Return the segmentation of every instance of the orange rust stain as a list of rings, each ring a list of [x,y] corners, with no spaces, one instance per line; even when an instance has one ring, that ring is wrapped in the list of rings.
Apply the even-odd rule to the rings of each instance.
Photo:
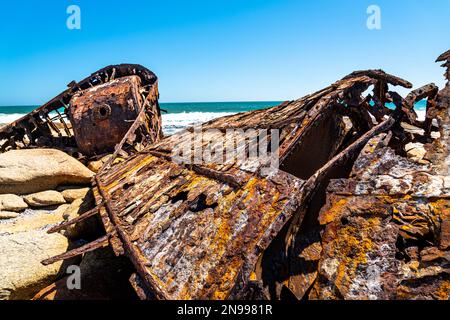
[[[325,225],[333,221],[338,217],[347,209],[347,205],[350,199],[344,198],[338,201],[331,206],[328,210],[322,212],[319,217],[319,222],[321,225]]]
[[[450,297],[450,281],[444,281],[441,286],[437,289],[434,295],[438,300],[448,300]]]

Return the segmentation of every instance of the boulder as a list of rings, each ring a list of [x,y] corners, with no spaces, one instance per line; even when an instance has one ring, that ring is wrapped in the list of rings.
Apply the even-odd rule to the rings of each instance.
[[[52,282],[56,277],[62,264],[61,262],[45,267],[41,264],[42,260],[53,256],[65,252],[68,246],[68,242],[66,238],[59,234],[48,235],[42,231],[35,230],[30,232],[2,236],[0,243],[0,299],[29,299],[41,288]]]
[[[96,173],[100,170],[104,163],[105,163],[113,156],[111,155],[107,155],[98,160],[92,161],[88,163],[88,168],[92,171]]]
[[[424,147],[425,146],[421,143],[409,143],[405,145],[405,150],[407,153],[407,157],[410,159],[415,162],[422,163],[428,163],[429,161],[428,162],[424,162],[423,158],[424,158],[427,152]]]
[[[24,202],[22,198],[16,195],[12,194],[0,194],[0,211],[5,211],[20,212],[28,208],[28,205]]]
[[[32,194],[25,196],[24,199],[27,204],[32,207],[45,207],[64,204],[66,202],[62,194],[57,191],[51,190],[47,190],[49,191],[45,191]]]
[[[32,297],[40,290],[56,280],[62,269],[62,261],[49,266],[42,266],[41,260],[66,252],[69,246],[67,238],[60,234],[47,234],[46,230],[50,227],[63,221],[61,210],[48,211],[27,209],[24,213],[20,214],[17,219],[7,220],[0,223],[0,300],[7,299],[7,300],[28,299]]]
[[[19,215],[17,219],[15,219],[1,223],[0,224],[0,237],[7,234],[24,233],[35,230],[42,230],[47,229],[64,221],[62,209],[65,209],[62,207],[68,205],[63,205],[54,210],[36,210],[28,209]]]
[[[70,206],[71,205],[66,203],[61,205],[55,210],[54,209],[54,214],[59,216],[63,218],[65,221],[64,217],[64,214],[68,207],[69,208]]]
[[[19,215],[20,214],[16,212],[6,211],[0,211],[0,220],[4,219],[8,219],[17,218]]]
[[[28,194],[56,188],[59,184],[88,184],[93,176],[94,173],[77,160],[62,151],[51,149],[26,149],[22,150],[12,150],[6,153],[0,154],[0,194],[12,193],[15,194]]]
[[[81,214],[93,208],[94,208],[94,203],[93,198],[89,197],[85,198],[82,198],[74,200],[66,209],[63,214],[63,218],[67,220],[71,220],[77,217]]]
[[[68,186],[66,187],[58,188],[65,200],[69,203],[71,203],[77,199],[82,199],[86,197],[91,190],[89,187],[78,188],[75,186]]]

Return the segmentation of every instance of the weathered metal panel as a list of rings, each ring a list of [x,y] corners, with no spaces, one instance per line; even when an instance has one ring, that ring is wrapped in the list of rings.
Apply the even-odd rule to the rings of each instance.
[[[379,82],[386,83],[392,78],[396,84],[411,86],[407,82],[387,75],[380,71],[374,71],[375,79],[363,73],[340,81],[310,96],[269,109],[243,113],[218,119],[205,124],[200,129],[192,128],[169,137],[132,155],[117,150],[113,158],[96,177],[97,203],[106,202],[102,217],[111,233],[115,232],[124,252],[135,265],[139,277],[156,299],[208,299],[247,298],[252,291],[259,296],[267,296],[264,292],[260,263],[265,251],[286,224],[292,221],[300,225],[311,194],[335,163],[357,153],[371,136],[388,129],[396,122],[390,118],[369,130],[374,125],[346,106],[367,110],[371,106],[359,95],[368,87]],[[229,129],[276,129],[279,134],[279,159],[282,167],[303,144],[303,155],[308,156],[308,148],[315,147],[314,135],[321,126],[330,123],[330,143],[323,158],[315,160],[317,168],[325,167],[310,179],[307,190],[302,189],[305,181],[279,169],[269,176],[261,175],[260,168],[267,164],[249,159],[243,162],[235,161],[245,156],[254,140]],[[195,163],[194,155],[199,151],[221,143],[238,146],[231,161]],[[344,116],[350,116],[361,123],[366,122],[366,130],[353,135],[353,130],[345,125]],[[309,176],[296,161],[290,161],[285,170],[300,176]],[[175,161],[179,148],[191,151],[185,164]],[[340,152],[344,153],[327,166],[324,165]],[[267,138],[269,144],[274,137],[269,131]],[[193,143],[198,133],[202,134],[197,144]]]
[[[398,154],[389,146],[390,136],[383,134],[371,140],[360,154],[349,179],[332,180],[328,187],[327,203],[322,209],[319,220],[325,229],[322,238],[323,249],[318,268],[319,277],[309,297],[315,299],[433,299],[450,300],[450,254],[449,250],[450,236],[450,182],[449,167],[450,149],[449,145],[450,127],[450,91],[448,81],[446,87],[437,94],[437,87],[432,84],[413,91],[408,97],[409,105],[419,99],[429,96],[425,133],[430,134],[432,121],[436,119],[440,135],[437,139],[425,141],[423,159],[417,160],[409,159]],[[449,60],[450,56],[448,52],[439,57],[438,61]]]
[[[160,293],[156,296],[171,299],[223,299],[242,296],[244,292],[259,256],[295,212],[300,191],[303,181],[287,174],[280,172],[268,180],[248,175],[248,182],[241,188],[236,188],[212,178],[197,174],[177,164],[154,156],[142,154],[126,162],[121,170],[110,176],[106,174],[98,178],[98,184],[103,195],[109,204],[110,215],[133,260],[145,274],[140,274],[150,289]]]
[[[127,132],[138,115],[140,107],[143,102],[139,92],[141,84],[140,78],[136,76],[127,76],[76,93],[70,101],[69,116],[73,125],[74,135],[78,146],[81,152],[89,156],[96,154],[101,154],[114,151],[115,145],[119,143]]]
[[[437,175],[432,165],[416,164],[395,154],[392,149],[384,146],[382,141],[386,135],[381,135],[368,143],[357,162],[351,179],[334,180],[330,183],[327,203],[322,210],[319,219],[325,229],[322,239],[323,251],[318,270],[320,276],[310,297],[316,299],[448,299],[450,292],[450,278],[447,267],[450,256],[443,242],[448,241],[445,224],[450,218],[450,191],[448,187],[449,177]]]

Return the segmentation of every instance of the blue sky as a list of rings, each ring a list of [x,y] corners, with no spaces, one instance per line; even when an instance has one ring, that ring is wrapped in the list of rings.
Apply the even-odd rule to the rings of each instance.
[[[71,80],[79,80],[101,67],[117,63],[140,63],[158,74],[162,102],[198,101],[238,101],[295,99],[321,88],[357,69],[380,68],[409,80],[418,86],[433,82],[441,86],[443,82],[443,69],[433,62],[437,56],[450,48],[450,0],[399,0],[393,1],[371,0],[318,0],[314,1],[286,0],[254,0],[126,1],[84,0],[28,1],[0,2],[0,105],[31,105],[43,103],[62,91]],[[381,8],[382,30],[370,30],[366,27],[367,7],[375,3]],[[81,8],[81,30],[69,30],[66,26],[66,8],[73,3]]]

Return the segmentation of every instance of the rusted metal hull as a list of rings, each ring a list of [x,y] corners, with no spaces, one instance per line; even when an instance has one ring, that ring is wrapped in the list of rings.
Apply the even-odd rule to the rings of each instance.
[[[437,299],[448,300],[450,292],[450,277],[448,271],[450,255],[449,251],[450,191],[450,179],[448,175],[441,175],[434,165],[414,163],[396,154],[388,145],[389,138],[384,134],[371,140],[364,149],[356,163],[350,179],[333,180],[328,187],[327,203],[322,210],[319,219],[324,231],[322,238],[323,252],[318,265],[319,276],[311,295],[312,299]],[[370,283],[371,287],[365,287],[364,283]]]
[[[139,150],[128,147],[135,142],[133,133],[143,122],[135,123],[94,180],[94,193],[106,235],[84,248],[51,260],[66,258],[109,243],[117,255],[126,255],[137,269],[130,282],[141,299],[281,299],[286,297],[301,299],[448,299],[450,285],[448,275],[449,223],[448,211],[450,135],[450,85],[440,92],[433,83],[415,90],[405,99],[389,89],[388,84],[412,88],[409,82],[377,70],[355,72],[321,91],[270,109],[243,113],[210,121],[199,128],[190,128]],[[269,143],[279,138],[276,156],[280,168],[267,173],[263,170],[267,163],[251,159],[241,162],[235,160],[249,154],[255,139],[232,130],[266,129],[270,132],[265,138]],[[196,161],[196,154],[221,142],[237,147],[231,161]],[[428,156],[414,161],[406,157],[406,144],[419,141],[425,144]],[[413,102],[428,97],[426,121],[417,121]],[[177,156],[180,149],[189,151],[182,162]],[[363,92],[373,85],[373,93],[363,97]],[[395,103],[395,111],[386,107],[388,102]],[[448,60],[450,55],[443,54],[438,60]],[[441,138],[432,138],[438,129]]]
[[[450,300],[450,180],[449,169],[450,87],[448,83],[440,93],[433,84],[415,90],[407,97],[406,101],[417,100],[428,96],[427,113],[424,129],[426,139],[417,134],[411,139],[423,142],[424,155],[422,159],[409,159],[395,152],[397,142],[392,140],[392,135],[382,134],[372,139],[360,154],[348,179],[332,180],[328,187],[326,204],[320,212],[319,221],[323,229],[321,248],[322,254],[317,260],[317,280],[308,298],[315,299],[389,299]],[[432,140],[429,135],[433,120],[438,124],[433,130],[439,131],[439,137]],[[449,60],[450,56],[449,51],[440,57],[438,61]],[[448,61],[444,66],[449,67]]]
[[[114,151],[114,147],[124,137],[132,123],[135,121],[142,103],[142,99],[139,93],[140,82],[140,78],[136,76],[118,78],[105,84],[90,88],[75,94],[70,101],[69,116],[73,125],[74,135],[80,150],[83,154],[89,155],[100,154]]]
[[[115,175],[117,183],[101,178],[99,191],[107,201],[106,208],[117,231],[125,252],[133,261],[140,276],[150,290],[157,298],[172,299],[212,299],[241,298],[245,295],[254,268],[260,254],[295,212],[297,199],[291,194],[299,194],[303,181],[287,174],[281,173],[269,179],[264,179],[248,176],[248,182],[240,189],[235,189],[227,184],[187,170],[179,165],[167,162],[162,169],[160,158],[143,154],[133,159],[133,170],[129,171],[126,167]],[[134,185],[124,189],[125,181],[134,181]],[[132,201],[118,202],[118,197],[126,197]],[[135,174],[144,168],[148,168],[141,174]],[[281,181],[289,182],[285,185],[281,185]],[[166,176],[161,176],[161,172],[166,172]]]
[[[359,140],[360,134],[354,135],[355,129],[346,128],[344,118],[349,116],[368,128],[368,136],[362,139],[366,141],[381,130],[388,130],[395,122],[394,118],[374,128],[357,113],[345,109],[345,104],[353,103],[353,107],[369,108],[365,100],[352,100],[355,94],[380,81],[386,84],[390,76],[376,70],[377,79],[363,73],[343,80],[317,93],[296,101],[288,102],[274,108],[240,114],[215,120],[202,126],[203,148],[211,141],[241,141],[246,147],[236,151],[246,153],[250,144],[249,140],[236,135],[225,140],[224,133],[230,129],[261,128],[278,130],[280,139],[279,154],[281,169],[268,177],[261,174],[261,165],[253,165],[250,160],[243,165],[235,162],[225,163],[180,164],[173,160],[175,149],[185,144],[188,148],[192,140],[193,129],[176,134],[132,156],[117,156],[97,176],[95,185],[97,202],[106,204],[100,212],[107,232],[112,234],[111,243],[117,254],[126,254],[136,267],[139,279],[133,285],[141,292],[152,292],[147,298],[170,299],[218,299],[269,298],[271,294],[264,279],[266,273],[264,264],[265,252],[282,230],[300,223],[303,218],[303,208],[308,205],[308,197],[325,175],[315,176],[314,183],[304,184],[320,169],[328,173],[326,164],[347,147],[346,153],[356,154],[365,145]],[[330,135],[324,153],[314,142],[325,127]],[[290,244],[286,243],[279,253],[286,252]],[[315,161],[313,165],[303,166],[303,162]],[[410,86],[406,81],[399,80],[399,84]]]
[[[44,147],[58,148],[80,159],[86,157],[111,151],[113,145],[121,141],[124,135],[139,115],[141,110],[146,110],[140,122],[145,121],[140,127],[144,128],[142,139],[152,143],[158,140],[162,135],[160,113],[158,102],[157,78],[151,71],[141,66],[124,64],[109,66],[98,71],[80,82],[70,82],[69,88],[45,104],[18,120],[5,126],[0,129],[0,153],[13,149]],[[126,107],[128,102],[124,99],[129,93],[134,96],[133,105],[134,112],[127,114],[120,114],[112,126],[114,130],[108,139],[96,139],[101,135],[105,136],[109,130],[105,127],[101,131],[101,125],[108,121],[100,121],[102,117],[102,108],[97,107],[95,101],[85,100],[82,107],[85,114],[94,109],[99,108],[96,122],[100,125],[99,131],[83,132],[86,118],[78,118],[74,115],[78,112],[72,104],[81,102],[80,96],[94,94],[96,90],[107,87],[112,88],[116,87],[122,91],[118,96],[110,95],[105,88],[103,94],[104,103],[110,102],[116,111],[118,105]],[[135,86],[113,85],[121,82],[123,77],[135,76]],[[69,117],[69,109],[71,109],[72,117]],[[98,146],[93,146],[95,140]],[[131,94],[128,90],[134,90]]]

